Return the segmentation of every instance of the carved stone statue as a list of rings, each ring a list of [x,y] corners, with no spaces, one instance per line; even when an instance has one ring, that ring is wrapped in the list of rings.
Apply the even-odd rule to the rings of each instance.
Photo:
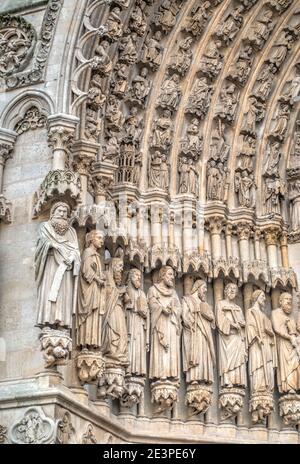
[[[209,84],[206,76],[201,78],[197,79],[193,86],[191,93],[188,100],[188,104],[185,110],[186,113],[194,114],[201,118],[205,116],[209,108],[212,91],[213,86]]]
[[[191,295],[183,298],[182,307],[183,331],[183,370],[186,374],[186,382],[191,385],[202,384],[205,386],[211,385],[214,381],[214,367],[216,363],[215,350],[212,331],[215,327],[215,318],[212,309],[206,301],[207,286],[205,282],[201,280],[196,280],[191,291]],[[202,389],[198,388],[198,394],[195,399],[195,388],[188,388],[187,399],[187,403],[199,412],[206,412],[211,400],[211,391],[204,388],[202,394],[198,395]],[[203,402],[203,397],[209,400]],[[193,398],[189,398],[194,392]],[[206,393],[210,393],[209,397]]]
[[[109,38],[112,42],[117,40],[121,37],[123,29],[123,23],[121,17],[120,18],[121,12],[121,8],[117,7],[114,7],[110,12],[107,19],[105,24],[106,28],[105,36]]]
[[[178,74],[173,74],[173,75],[165,79],[161,87],[161,92],[159,96],[157,106],[160,106],[161,108],[168,109],[171,111],[177,110],[179,102],[181,97],[180,82]]]
[[[280,144],[279,142],[275,142],[271,144],[270,144],[268,148],[267,158],[264,171],[264,175],[268,176],[269,177],[279,177],[279,166],[280,160],[282,155],[280,149]]]
[[[262,49],[272,30],[274,26],[273,18],[273,14],[272,10],[266,10],[257,20],[251,28],[248,37],[249,42],[251,43],[259,49]]]
[[[265,210],[266,214],[271,214],[275,213],[280,214],[281,212],[281,201],[284,197],[285,193],[285,184],[281,179],[277,178],[271,178],[267,177],[265,180]]]
[[[213,159],[208,162],[207,167],[207,200],[224,200],[225,188],[226,181],[227,175],[227,169],[222,162],[218,163]]]
[[[291,222],[291,230],[296,232],[300,230],[300,179],[296,179],[294,182],[290,182],[289,185],[289,198],[291,206],[291,216],[290,214]]]
[[[107,281],[106,294],[106,303],[105,314],[102,326],[102,350],[107,363],[117,364],[123,366],[128,366],[128,344],[127,327],[125,309],[125,300],[126,288],[122,285],[123,273],[123,260],[120,258],[113,258],[111,262]]]
[[[244,10],[244,6],[240,5],[231,12],[224,21],[224,22],[219,25],[217,32],[217,36],[223,40],[226,46],[229,46],[240,29],[243,23],[243,16],[242,14]]]
[[[278,359],[277,381],[278,387],[280,393],[294,393],[300,391],[300,334],[296,327],[296,322],[292,314],[292,296],[288,293],[281,293],[279,301],[279,308],[272,311],[272,322],[277,341]]]
[[[159,9],[154,18],[154,21],[155,25],[161,27],[164,32],[167,33],[172,29],[176,22],[176,16],[178,12],[179,8],[179,7],[174,0],[164,0],[159,8]]]
[[[254,55],[253,48],[248,45],[243,46],[235,63],[230,67],[229,71],[228,78],[235,81],[239,84],[243,86],[245,85],[249,76],[254,59]]]
[[[148,68],[143,67],[139,75],[134,78],[133,79],[131,88],[128,93],[128,101],[141,106],[144,107],[149,93],[151,88],[151,84],[148,78]]]
[[[172,141],[173,127],[173,123],[171,119],[171,111],[167,109],[163,111],[162,116],[157,118],[154,122],[153,135],[152,133],[151,146],[159,149],[162,151],[169,151]]]
[[[281,103],[279,107],[278,112],[276,116],[276,122],[274,127],[270,135],[274,138],[278,139],[282,142],[284,140],[288,126],[289,119],[291,110],[289,105],[287,104]]]
[[[182,76],[186,74],[191,64],[193,55],[192,52],[191,47],[193,39],[190,36],[183,40],[180,41],[176,55],[172,56],[171,60],[171,64],[169,68],[175,71]]]
[[[110,83],[111,88],[111,92],[118,97],[122,97],[126,94],[128,86],[128,83],[129,69],[126,63],[118,63],[115,67],[115,71]]]
[[[106,117],[108,124],[109,129],[115,130],[116,131],[120,131],[122,128],[125,121],[125,118],[122,111],[121,106],[122,102],[114,95],[110,95],[110,96],[107,103],[106,112]]]
[[[242,409],[243,405],[243,398],[245,394],[245,389],[247,385],[246,367],[247,357],[247,343],[245,331],[245,319],[241,308],[233,302],[237,295],[238,289],[236,284],[230,283],[225,286],[225,299],[218,302],[216,310],[217,312],[217,326],[219,334],[219,364],[220,390],[220,405],[222,409],[222,419],[231,419],[238,415]]]
[[[182,140],[181,145],[181,150],[184,154],[189,155],[195,160],[199,159],[202,153],[203,143],[203,138],[200,132],[200,122],[197,118],[193,118],[187,129],[186,137]]]
[[[238,201],[239,205],[248,208],[253,208],[255,205],[255,183],[253,174],[250,174],[246,171],[237,171],[235,175],[235,190],[238,195]]]
[[[125,35],[120,41],[119,44],[120,53],[119,60],[124,62],[129,65],[133,64],[137,61],[138,55],[137,47],[138,41],[138,34],[129,30],[128,29],[126,37]]]
[[[166,154],[157,151],[151,155],[151,158],[149,174],[149,187],[155,188],[159,188],[163,190],[167,191],[169,186],[169,164]]]
[[[77,238],[75,229],[70,226],[68,217],[70,210],[67,204],[62,202],[57,202],[51,208],[49,221],[42,223],[40,227],[39,236],[35,253],[35,275],[38,289],[37,304],[37,325],[42,326],[49,325],[55,328],[61,327],[70,328],[72,325],[72,315],[75,309],[76,291],[76,285],[80,268],[80,257]]]
[[[162,59],[163,50],[164,50],[163,46],[161,45],[162,35],[160,31],[156,31],[153,37],[149,37],[145,42],[143,51],[142,56],[142,62],[149,64],[149,66],[155,70],[160,66]]]
[[[65,413],[62,418],[58,421],[57,430],[57,440],[58,444],[75,444],[75,440],[74,436],[75,432],[75,429],[71,421],[71,416],[69,412],[65,412]]]
[[[189,15],[185,29],[187,32],[191,32],[195,36],[200,36],[203,31],[205,27],[207,22],[211,15],[211,9],[210,11],[211,1],[206,1],[200,5],[196,4],[192,9]]]
[[[129,365],[127,372],[134,376],[141,376],[145,377],[147,372],[146,365],[146,352],[149,351],[149,334],[150,324],[147,297],[141,288],[142,282],[142,274],[140,270],[136,268],[130,270],[128,279],[127,292],[128,297],[124,307],[127,311],[127,319],[129,358]]]
[[[97,70],[98,73],[104,77],[108,76],[112,70],[113,66],[113,65],[108,53],[108,50],[110,46],[109,42],[105,40],[104,40],[96,47],[95,51],[95,55],[92,62],[92,67]]]
[[[235,84],[231,83],[223,88],[220,93],[220,102],[216,109],[216,116],[223,119],[229,123],[232,123],[234,120],[236,112],[239,96],[239,92]]]
[[[222,42],[219,40],[212,40],[208,45],[206,49],[203,54],[200,64],[199,72],[211,78],[217,77],[222,67],[223,63],[223,54],[219,50],[222,46]]]
[[[98,252],[103,245],[103,235],[99,231],[93,230],[86,235],[86,247],[83,253],[78,290],[77,315],[77,346],[93,348],[101,348],[101,343],[102,321],[105,310],[105,281],[106,279],[100,257]]]
[[[180,176],[179,181],[179,193],[189,193],[197,195],[198,191],[198,181],[199,175],[195,166],[194,167],[194,162],[192,158],[188,158],[184,156],[179,160],[179,172]]]
[[[160,269],[158,282],[149,288],[148,299],[151,317],[151,349],[149,379],[165,379],[170,378],[175,379],[179,379],[180,373],[180,346],[181,324],[181,305],[178,296],[174,287],[174,270],[169,266],[165,266]]]
[[[244,135],[243,137],[243,141],[242,148],[239,154],[237,167],[243,171],[244,170],[248,171],[249,173],[254,171],[253,170],[253,160],[256,155],[256,139],[248,135]]]
[[[272,64],[268,64],[263,67],[261,72],[257,79],[258,84],[256,88],[254,93],[255,97],[259,98],[260,99],[264,102],[266,101],[270,93],[272,85],[274,81],[275,75],[277,71],[277,68]]]
[[[258,101],[256,97],[252,96],[248,98],[248,111],[245,115],[245,119],[242,128],[243,133],[245,133],[251,135],[256,136],[256,123],[262,120],[265,114],[265,108],[264,103]]]
[[[273,49],[275,49],[269,60],[272,63],[278,68],[280,68],[287,56],[289,50],[291,50],[294,40],[294,39],[293,35],[289,32],[285,32],[284,35],[280,41],[274,45]]]
[[[226,285],[225,290],[225,299],[217,302],[217,325],[219,333],[219,370],[220,382],[222,387],[247,386],[246,368],[247,354],[247,348],[245,330],[245,321],[242,309],[232,301],[237,297],[238,288],[235,284],[231,283]]]
[[[252,419],[254,423],[263,422],[266,416],[268,416],[273,409],[273,400],[272,395],[274,388],[275,369],[277,366],[277,357],[275,335],[273,331],[271,322],[264,312],[266,299],[263,290],[256,290],[252,296],[252,306],[247,310],[246,319],[246,328],[249,351],[249,364],[248,364],[250,380],[251,398],[250,408],[252,413]]]
[[[131,30],[136,32],[139,36],[143,36],[146,31],[147,27],[147,20],[145,12],[146,3],[142,0],[137,0],[135,4],[135,6],[131,14],[130,21],[130,28]]]

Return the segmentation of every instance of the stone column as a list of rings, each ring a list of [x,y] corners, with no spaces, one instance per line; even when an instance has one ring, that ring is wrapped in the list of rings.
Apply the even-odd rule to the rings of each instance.
[[[174,229],[175,219],[175,215],[174,211],[171,211],[170,214],[169,219],[168,238],[168,245],[170,249],[174,248],[175,244]]]
[[[226,249],[226,251],[227,259],[233,256],[232,245],[232,231],[233,227],[231,224],[227,224],[225,230]]]
[[[276,268],[278,267],[277,254],[277,245],[278,241],[279,227],[273,226],[271,226],[265,229],[265,238],[267,249],[268,260],[268,264],[270,268]]]
[[[76,127],[80,119],[72,115],[62,114],[56,114],[48,117],[48,145],[52,148],[53,152],[53,159],[52,170],[64,170],[69,168],[68,152],[73,141]]]
[[[85,140],[79,140],[74,143],[72,148],[73,156],[73,164],[74,170],[78,172],[80,175],[82,189],[81,192],[81,202],[84,206],[86,203],[86,199],[88,188],[88,177],[90,173],[90,167],[92,162],[96,160],[96,157],[99,149],[99,145]]]
[[[183,238],[182,236],[183,244],[183,254],[190,254],[193,250],[193,212],[192,205],[188,202],[184,202],[183,207]]]
[[[210,232],[211,242],[211,251],[212,259],[215,260],[219,259],[222,255],[221,237],[221,233],[224,225],[222,216],[213,216],[208,219],[208,227]]]
[[[152,204],[151,207],[151,233],[152,245],[156,245],[161,246],[161,219],[162,221],[161,212],[161,208],[159,204]]]
[[[248,222],[239,222],[237,225],[238,240],[239,246],[240,260],[242,263],[246,261],[249,261],[250,256],[249,249],[249,240],[251,232],[251,224]]]
[[[260,239],[262,234],[260,229],[256,228],[255,227],[254,234],[254,248],[255,258],[256,260],[260,260],[261,258],[260,243]]]
[[[204,215],[204,209],[201,205],[200,207],[197,203],[196,209],[197,207],[196,214],[197,221],[196,223],[197,227],[198,243],[198,251],[201,255],[205,250],[204,249],[204,239],[205,229],[204,224],[205,226]]]
[[[7,129],[1,128],[0,131],[0,194],[2,193],[3,183],[3,177],[4,167],[7,160],[8,159],[12,156],[12,151],[14,147],[16,141],[17,135],[17,133],[13,131]]]
[[[246,283],[243,288],[243,293],[244,309],[244,313],[246,313],[247,309],[249,309],[251,306],[251,301],[253,290],[253,284],[251,283]]]
[[[289,269],[289,265],[288,248],[288,242],[287,237],[288,235],[287,230],[283,230],[280,237],[280,249],[281,253],[282,267],[286,269]]]
[[[12,155],[12,151],[17,137],[17,133],[13,131],[7,129],[1,128],[0,131],[0,220],[6,223],[11,223],[11,203],[7,201],[3,194],[3,179],[4,169],[6,162]]]

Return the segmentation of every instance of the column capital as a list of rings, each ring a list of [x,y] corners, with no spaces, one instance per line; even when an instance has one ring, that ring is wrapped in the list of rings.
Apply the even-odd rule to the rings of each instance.
[[[225,221],[223,216],[212,216],[206,219],[206,225],[208,229],[212,235],[216,235],[214,234],[220,235],[223,229],[224,229]]]
[[[67,151],[73,143],[76,128],[80,118],[71,115],[61,114],[56,114],[48,117],[48,142],[49,146],[55,150],[62,150]]]
[[[279,227],[274,225],[270,225],[270,226],[264,229],[265,239],[267,247],[268,246],[273,245],[277,245],[280,231],[280,229]]]
[[[241,221],[236,224],[236,229],[238,237],[238,240],[249,240],[250,237],[253,230],[252,228],[252,224],[246,221]]]

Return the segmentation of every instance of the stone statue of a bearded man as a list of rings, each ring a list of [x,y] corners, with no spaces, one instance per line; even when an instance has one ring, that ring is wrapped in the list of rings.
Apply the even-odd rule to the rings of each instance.
[[[65,203],[59,202],[53,205],[50,212],[50,217],[49,221],[42,223],[40,227],[38,240],[35,255],[35,276],[38,290],[37,307],[38,312],[37,317],[37,325],[42,327],[47,325],[56,328],[61,327],[70,328],[72,324],[72,315],[75,309],[76,297],[76,288],[80,267],[80,256],[76,232],[74,228],[70,226],[68,217],[70,212],[69,206]]]

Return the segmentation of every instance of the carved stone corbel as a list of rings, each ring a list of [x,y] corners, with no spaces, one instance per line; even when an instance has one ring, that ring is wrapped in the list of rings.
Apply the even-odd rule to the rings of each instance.
[[[178,381],[164,380],[159,380],[151,383],[151,402],[156,403],[157,407],[156,406],[155,414],[161,414],[173,409],[174,405],[178,400],[178,395],[179,383]]]
[[[40,337],[41,347],[45,361],[45,368],[51,368],[55,367],[59,365],[66,365],[72,348],[72,340],[70,336],[69,331],[65,330],[56,330],[46,327],[41,331]]]
[[[243,408],[243,404],[245,393],[245,389],[235,387],[237,388],[222,388],[220,392],[219,405],[222,410],[221,419],[224,420],[234,418],[241,412]]]
[[[300,395],[294,394],[286,394],[279,399],[279,411],[285,425],[290,425],[294,426],[300,424]]]
[[[187,387],[187,391],[186,395],[185,400],[186,405],[190,407],[193,411],[192,415],[200,414],[202,413],[206,413],[210,406],[212,402],[212,387],[209,385],[203,383],[201,384],[189,384]]]
[[[90,383],[95,381],[103,375],[104,369],[104,361],[102,356],[100,352],[91,351],[84,349],[76,356],[76,364],[78,371],[78,377],[82,383]]]

